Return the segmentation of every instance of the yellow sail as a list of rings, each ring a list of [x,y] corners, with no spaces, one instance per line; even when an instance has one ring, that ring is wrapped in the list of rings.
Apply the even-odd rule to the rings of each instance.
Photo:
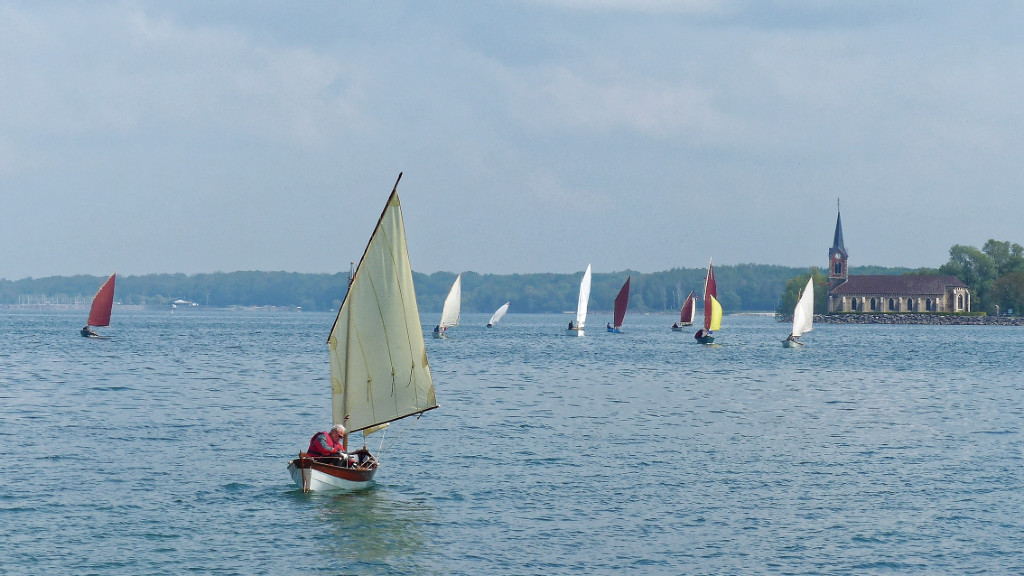
[[[395,186],[354,275],[329,337],[333,423],[345,425],[350,433],[426,411],[437,406],[426,353],[407,249],[404,225],[396,182]]]
[[[709,330],[713,331],[717,331],[720,329],[723,312],[722,307],[718,301],[714,296],[707,296],[711,299],[712,310],[710,326]]]

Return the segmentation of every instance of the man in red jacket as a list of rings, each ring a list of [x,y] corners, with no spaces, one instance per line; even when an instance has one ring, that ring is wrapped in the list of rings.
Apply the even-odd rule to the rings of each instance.
[[[337,424],[328,431],[322,431],[317,433],[311,438],[307,453],[318,460],[337,465],[343,465],[349,461],[349,456],[346,452],[347,446],[347,432],[343,425]]]

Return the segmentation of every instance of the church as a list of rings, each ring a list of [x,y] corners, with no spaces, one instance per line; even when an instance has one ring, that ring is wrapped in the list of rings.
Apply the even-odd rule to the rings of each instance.
[[[914,312],[954,313],[971,312],[970,294],[966,285],[955,276],[914,275],[910,276],[876,275],[849,276],[848,271],[848,255],[843,242],[841,215],[837,214],[837,220],[833,244],[829,251],[828,313],[887,313],[894,312],[907,313]]]

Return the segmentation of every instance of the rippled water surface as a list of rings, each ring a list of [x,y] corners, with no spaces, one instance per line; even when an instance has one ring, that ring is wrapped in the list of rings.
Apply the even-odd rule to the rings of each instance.
[[[106,341],[78,337],[85,312],[0,312],[0,457],[0,573],[23,574],[889,574],[1024,573],[1023,376],[1024,327],[817,326],[802,350],[780,347],[789,327],[764,316],[727,316],[715,347],[697,345],[691,332],[671,333],[669,316],[627,316],[626,334],[608,334],[599,312],[584,338],[564,337],[565,315],[516,315],[514,311],[492,330],[484,327],[489,315],[466,315],[450,340],[426,339],[440,409],[395,425],[386,434],[383,467],[371,490],[345,495],[305,495],[294,489],[284,467],[316,431],[329,427],[329,378],[325,340],[334,316],[326,314],[191,310],[185,312],[117,311]]]

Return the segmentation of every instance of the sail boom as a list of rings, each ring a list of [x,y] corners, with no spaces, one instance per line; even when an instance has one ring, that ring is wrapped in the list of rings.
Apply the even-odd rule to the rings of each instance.
[[[374,432],[386,426],[391,423],[413,416],[417,416],[429,411],[441,407],[435,404],[434,406],[420,410],[384,421],[374,424],[367,425],[359,428],[351,429],[347,429],[347,433],[352,434],[370,429]]]

